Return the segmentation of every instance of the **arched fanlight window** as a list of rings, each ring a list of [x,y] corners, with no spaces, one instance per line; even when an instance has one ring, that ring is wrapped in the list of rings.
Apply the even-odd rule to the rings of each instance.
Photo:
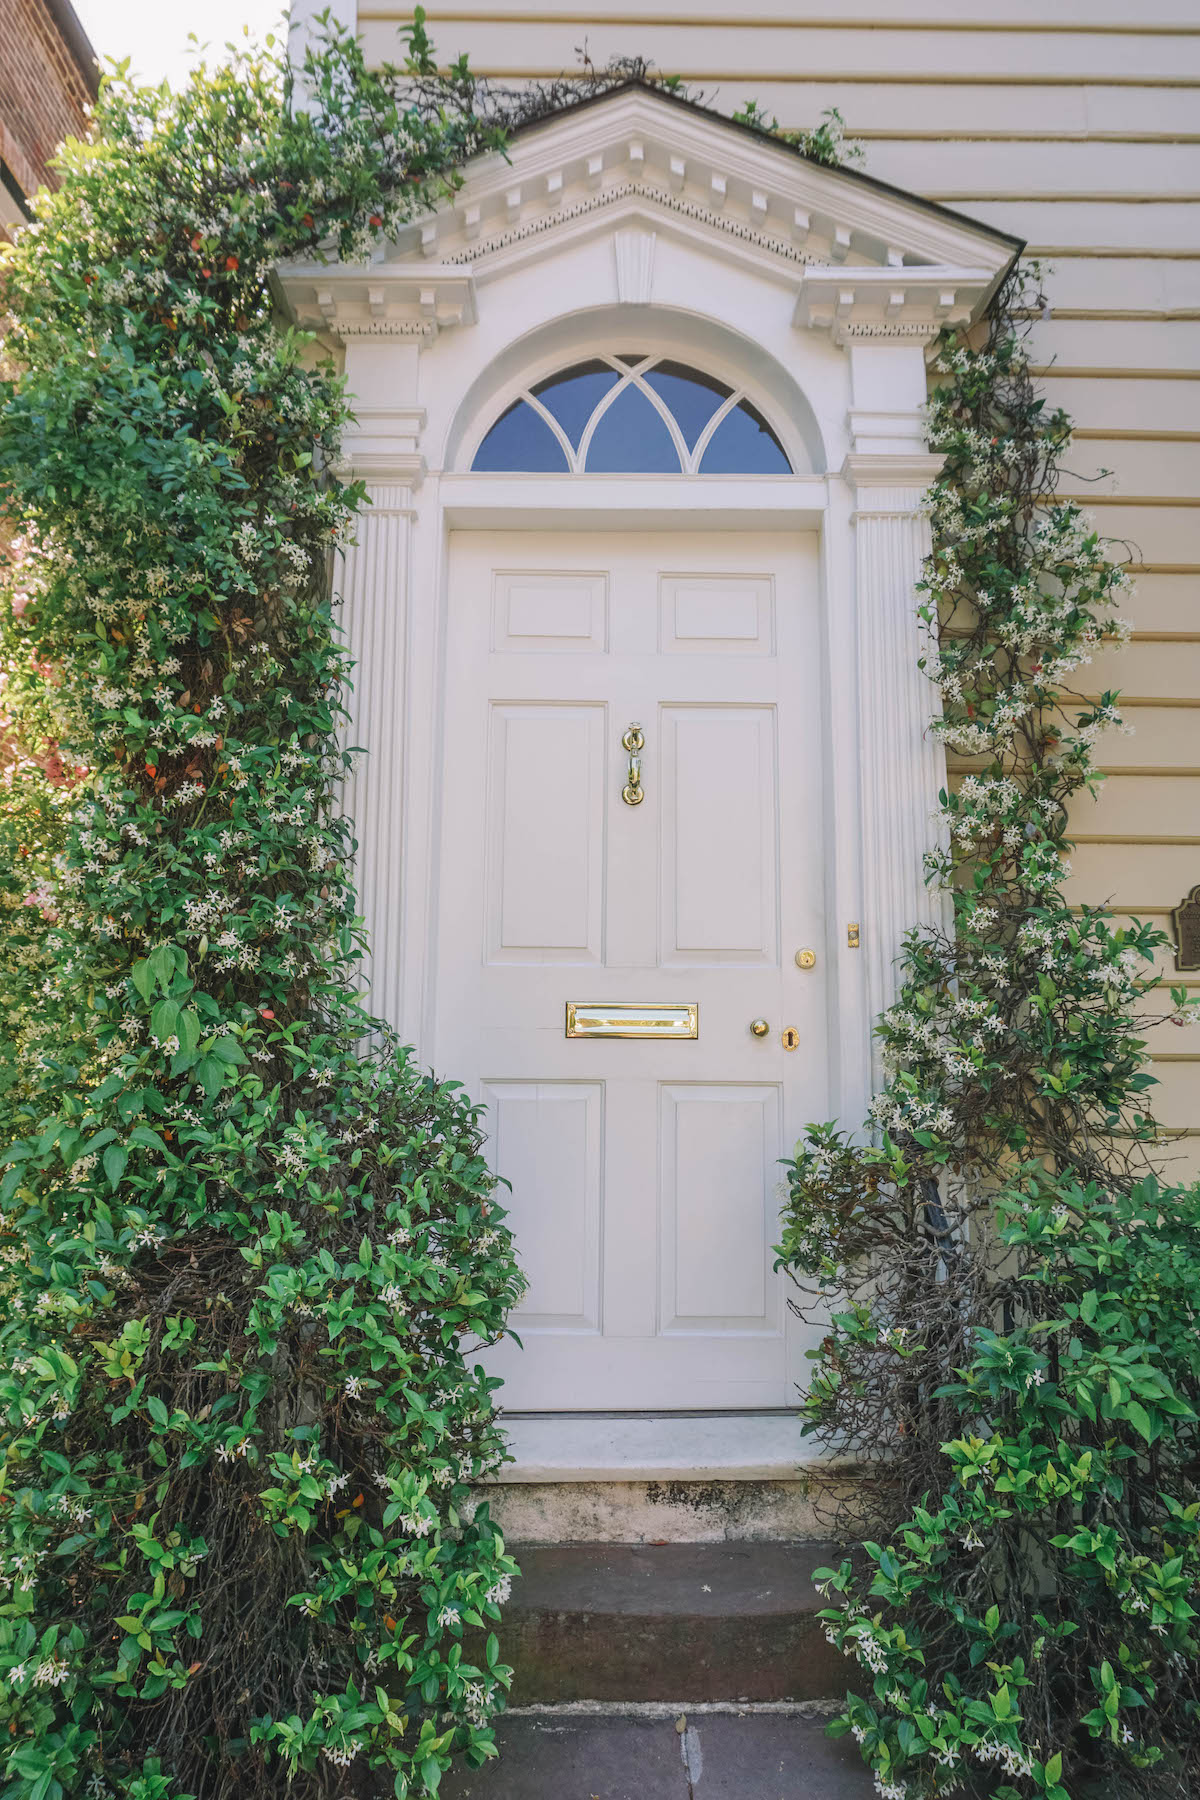
[[[474,471],[559,473],[790,474],[793,467],[775,432],[742,391],[695,369],[656,356],[619,354],[592,358],[536,382],[513,401],[485,435],[472,464]]]

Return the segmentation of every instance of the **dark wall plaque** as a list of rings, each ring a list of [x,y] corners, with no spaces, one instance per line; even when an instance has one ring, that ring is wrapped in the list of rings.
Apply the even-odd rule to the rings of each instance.
[[[1176,967],[1178,971],[1200,970],[1200,884],[1192,889],[1187,897],[1170,915],[1175,938],[1176,952]]]

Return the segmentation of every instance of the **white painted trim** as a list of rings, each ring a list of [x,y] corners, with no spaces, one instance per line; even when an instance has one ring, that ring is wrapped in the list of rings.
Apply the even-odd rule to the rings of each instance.
[[[454,473],[439,477],[439,495],[446,525],[452,529],[536,529],[573,530],[598,528],[659,530],[672,528],[802,530],[818,529],[828,503],[828,482],[825,476],[794,476],[568,475]]]
[[[529,1483],[667,1481],[796,1481],[820,1468],[836,1466],[816,1454],[811,1443],[801,1437],[801,1421],[794,1412],[724,1413],[706,1414],[504,1414],[500,1421],[515,1459],[494,1477],[500,1483]]]

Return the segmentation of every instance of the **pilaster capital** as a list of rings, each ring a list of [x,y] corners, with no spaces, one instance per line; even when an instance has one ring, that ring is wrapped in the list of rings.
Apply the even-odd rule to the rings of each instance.
[[[373,486],[403,487],[408,493],[405,510],[411,505],[412,495],[423,481],[427,465],[420,443],[426,420],[426,409],[399,393],[386,391],[389,385],[395,390],[404,380],[405,371],[386,366],[381,370],[372,366],[378,358],[373,345],[365,367],[358,367],[364,353],[359,352],[347,374],[358,388],[353,400],[354,416],[343,436],[340,464],[344,472]],[[372,401],[357,397],[364,390],[378,396]]]
[[[925,493],[940,473],[944,462],[943,455],[907,450],[898,454],[852,452],[845,457],[840,473],[855,494],[854,518],[875,517],[912,517],[920,514]]]
[[[359,528],[384,514],[399,514],[410,516],[415,512],[415,496],[426,471],[425,459],[418,453],[406,458],[394,455],[366,454],[340,456],[334,465],[334,471],[341,481],[361,480],[366,484],[369,506],[359,517]]]

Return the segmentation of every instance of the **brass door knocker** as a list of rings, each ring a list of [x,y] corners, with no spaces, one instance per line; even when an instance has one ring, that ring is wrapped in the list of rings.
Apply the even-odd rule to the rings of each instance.
[[[644,798],[641,775],[640,753],[644,747],[645,740],[640,723],[632,722],[620,741],[629,756],[627,784],[622,788],[622,798],[627,805],[638,806]]]

